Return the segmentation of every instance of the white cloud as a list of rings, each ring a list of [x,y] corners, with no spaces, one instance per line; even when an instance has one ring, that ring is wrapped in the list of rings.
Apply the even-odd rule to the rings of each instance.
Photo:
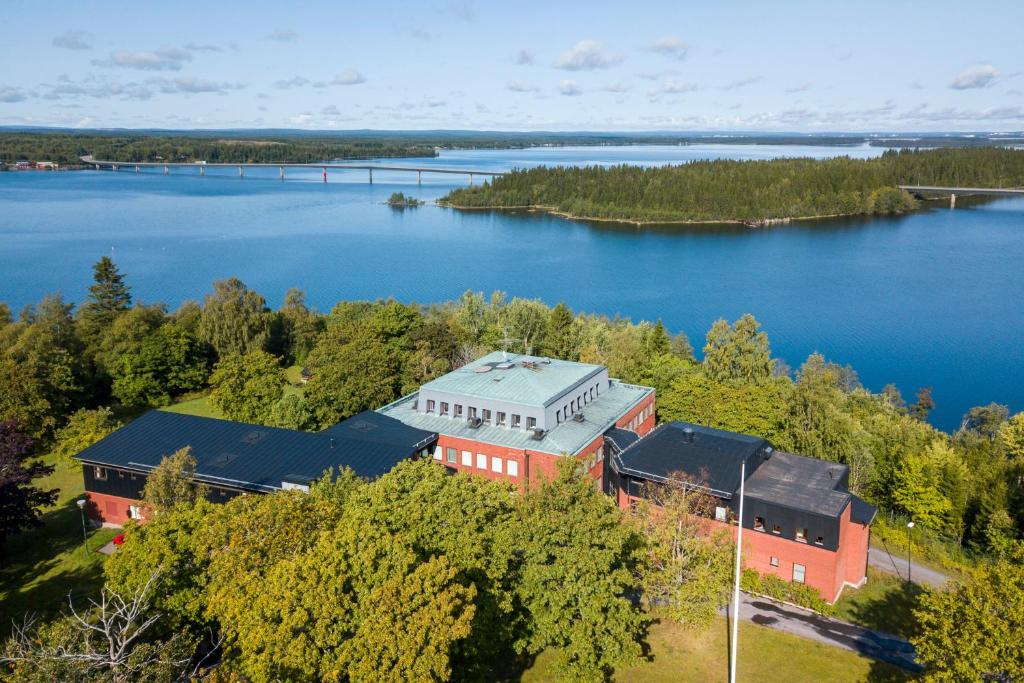
[[[54,38],[52,42],[53,46],[77,51],[88,50],[92,49],[91,38],[89,34],[83,31],[69,30],[63,34]]]
[[[187,94],[212,93],[221,94],[244,88],[244,84],[238,83],[210,81],[193,77],[180,77],[172,79],[158,78],[147,79],[146,83],[155,86],[161,93],[168,94],[182,93]]]
[[[601,88],[602,91],[614,93],[624,93],[630,91],[633,86],[622,81],[616,81],[606,85]]]
[[[321,109],[321,114],[327,116],[340,116],[341,112],[336,105],[330,105]]]
[[[623,56],[607,53],[603,45],[595,40],[584,40],[579,42],[572,48],[561,55],[555,62],[556,68],[574,71],[606,69],[623,61]]]
[[[563,80],[559,85],[559,93],[565,96],[577,96],[583,93],[582,92],[576,82],[571,80]]]
[[[759,76],[753,76],[732,81],[723,86],[722,85],[722,90],[733,90],[742,88],[759,82],[763,80],[763,77]]]
[[[288,43],[295,43],[298,39],[298,33],[294,30],[278,28],[271,32],[266,38],[277,42]]]
[[[786,89],[785,90],[786,93],[796,93],[805,92],[811,89],[812,85],[809,81]]]
[[[653,52],[674,58],[681,61],[685,59],[689,49],[687,44],[680,39],[675,37],[664,37],[652,43],[648,49]]]
[[[192,42],[185,45],[185,49],[195,52],[220,52],[223,50],[220,46],[213,44],[203,44]]]
[[[353,69],[348,69],[336,75],[331,81],[331,85],[355,85],[364,83],[366,80],[364,76],[358,71]]]
[[[515,92],[522,93],[535,92],[539,89],[534,85],[518,80],[507,83],[506,89]]]
[[[22,89],[11,86],[0,85],[0,102],[9,103],[19,102],[27,99],[27,95]]]
[[[661,85],[653,94],[680,94],[690,92],[698,89],[698,85],[692,82],[682,81],[675,79],[666,79]]]
[[[459,1],[449,2],[445,8],[444,13],[448,14],[461,21],[468,23],[475,23],[476,19],[476,11],[474,5],[468,0],[457,0]]]
[[[108,60],[92,60],[95,66],[124,68],[155,71],[168,70],[176,71],[181,69],[184,62],[192,61],[192,56],[189,51],[179,48],[165,46],[153,51],[118,51],[112,52]]]
[[[302,76],[297,75],[290,79],[275,81],[273,85],[279,89],[288,89],[300,87],[307,85],[311,82]]]
[[[950,88],[959,90],[970,89],[984,88],[992,85],[999,73],[992,65],[986,64],[968,68],[961,72],[949,85]]]
[[[535,63],[535,54],[525,49],[519,49],[512,59],[516,64],[528,66]]]

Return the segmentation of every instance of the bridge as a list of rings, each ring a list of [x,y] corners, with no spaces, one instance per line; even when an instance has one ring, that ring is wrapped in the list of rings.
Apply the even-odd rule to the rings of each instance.
[[[423,173],[433,173],[468,176],[471,186],[475,176],[496,177],[504,175],[505,171],[494,171],[479,169],[377,164],[330,163],[304,163],[214,162],[127,162],[93,159],[91,155],[80,157],[83,163],[94,166],[98,170],[109,168],[114,171],[118,171],[123,167],[132,168],[138,173],[143,168],[162,168],[165,175],[169,175],[172,168],[198,169],[199,176],[205,176],[207,168],[238,168],[238,177],[244,177],[244,168],[277,168],[279,172],[279,179],[285,179],[285,169],[322,169],[324,183],[327,182],[327,170],[368,170],[368,181],[373,184],[373,170],[417,173],[417,183],[421,183]]]
[[[910,185],[897,185],[898,188],[916,195],[931,194],[950,194],[950,208],[955,208],[955,204],[957,195],[979,195],[1002,196],[1024,196],[1024,189],[1012,188],[988,188],[966,187],[932,186]]]

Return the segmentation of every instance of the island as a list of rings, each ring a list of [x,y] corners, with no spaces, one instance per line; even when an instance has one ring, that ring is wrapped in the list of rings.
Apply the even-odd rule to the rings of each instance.
[[[539,210],[574,219],[625,222],[639,225],[677,223],[737,223],[758,227],[795,220],[841,216],[900,214],[918,209],[926,197],[899,189],[900,185],[1011,188],[1024,186],[1024,151],[1000,147],[890,150],[873,159],[854,159],[844,156],[826,159],[792,158],[754,161],[710,160],[660,167],[634,166],[540,167],[516,170],[479,185],[452,190],[438,201],[441,205],[464,210]]]
[[[417,207],[423,204],[422,200],[410,196],[406,196],[403,192],[393,192],[386,203],[393,208],[410,208]]]

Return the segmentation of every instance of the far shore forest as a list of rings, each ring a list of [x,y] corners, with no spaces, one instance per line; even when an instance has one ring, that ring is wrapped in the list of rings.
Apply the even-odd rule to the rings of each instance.
[[[541,209],[574,218],[642,223],[703,222],[751,222],[837,216],[901,214],[919,208],[920,199],[898,189],[897,185],[962,186],[1004,188],[1024,187],[1024,150],[991,147],[888,151],[873,159],[832,158],[819,160],[803,158],[746,161],[712,160],[660,167],[642,167],[633,165],[572,167],[541,167],[513,171],[480,185],[453,190],[439,202],[458,209]]]
[[[764,437],[784,450],[848,464],[851,488],[881,509],[872,534],[895,551],[908,539],[905,522],[914,519],[914,556],[966,573],[965,583],[915,596],[900,612],[922,662],[942,681],[1003,666],[1015,676],[1024,674],[1018,631],[1024,623],[1024,531],[1024,417],[996,404],[972,408],[956,433],[944,433],[926,422],[934,403],[926,387],[908,402],[892,385],[875,394],[861,385],[854,370],[814,354],[795,370],[772,358],[769,338],[752,316],[713,323],[698,361],[689,340],[659,323],[591,315],[536,300],[468,292],[458,300],[428,306],[390,300],[338,302],[327,314],[309,309],[300,290],[290,290],[278,311],[238,279],[217,282],[202,303],[189,301],[176,309],[133,301],[128,280],[107,256],[95,264],[91,293],[79,307],[54,293],[16,314],[0,304],[0,452],[5,496],[18,503],[0,509],[0,546],[5,565],[19,561],[3,550],[31,533],[58,493],[38,485],[55,467],[143,411],[202,395],[225,418],[293,429],[315,430],[386,403],[487,352],[501,348],[605,365],[616,378],[657,388],[657,420],[682,420]],[[653,492],[665,512],[621,511],[568,461],[557,478],[516,497],[507,484],[464,475],[448,476],[432,462],[405,463],[375,482],[360,482],[347,472],[316,485],[309,496],[287,491],[211,505],[191,483],[188,449],[166,457],[143,494],[157,515],[143,527],[128,526],[126,545],[106,563],[100,595],[127,608],[50,614],[42,622],[21,622],[0,651],[0,680],[178,680],[192,671],[208,680],[377,680],[393,675],[409,680],[494,680],[495,666],[519,674],[546,660],[551,676],[601,682],[615,670],[643,663],[648,628],[658,619],[697,631],[710,627],[729,598],[732,546],[727,536],[708,538],[697,532],[705,500],[671,486]],[[829,612],[806,586],[745,575],[745,587]],[[313,376],[301,391],[289,390],[285,367],[306,366]],[[952,661],[945,643],[969,634]],[[120,633],[134,634],[122,649],[108,646]],[[992,630],[989,612],[1005,627]],[[89,622],[107,629],[98,637]]]

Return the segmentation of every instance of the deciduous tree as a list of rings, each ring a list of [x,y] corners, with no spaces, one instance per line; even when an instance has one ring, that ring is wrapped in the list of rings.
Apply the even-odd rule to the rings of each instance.
[[[272,412],[276,403],[281,399],[284,389],[284,376],[277,358],[263,350],[255,350],[243,355],[233,355],[221,359],[209,380],[212,391],[210,397],[210,404],[220,410],[228,419],[259,424],[270,424]]]
[[[180,507],[193,505],[199,500],[205,497],[206,488],[194,481],[196,469],[196,460],[191,454],[191,447],[185,447],[172,454],[164,457],[158,466],[148,474],[142,495],[143,500],[158,516],[172,511]]]
[[[213,293],[206,296],[199,326],[199,338],[212,346],[220,358],[264,349],[269,337],[271,315],[267,309],[264,298],[254,291],[248,289],[242,281],[236,278],[215,282]]]
[[[40,508],[53,504],[58,493],[57,489],[44,490],[34,483],[35,479],[53,473],[54,467],[32,459],[34,455],[33,440],[21,430],[17,422],[10,420],[0,421],[0,548],[9,536],[22,530],[40,525]]]

